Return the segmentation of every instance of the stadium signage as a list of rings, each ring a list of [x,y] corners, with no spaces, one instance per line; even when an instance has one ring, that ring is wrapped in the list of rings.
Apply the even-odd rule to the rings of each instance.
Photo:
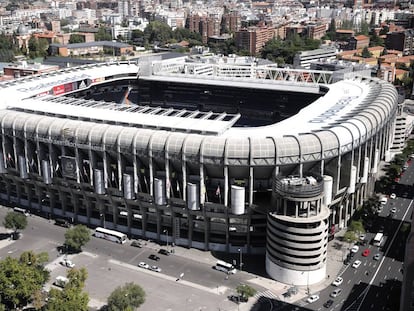
[[[51,82],[47,82],[36,84],[35,86],[29,87],[22,87],[17,89],[17,91],[24,92],[29,92],[43,89],[58,85],[64,84],[70,82],[91,78],[91,76],[87,74],[81,74],[83,75],[79,75],[69,76],[62,79],[50,81]]]
[[[309,123],[323,123],[327,121],[330,118],[334,116],[344,108],[349,102],[348,98],[345,99],[347,100],[342,99],[329,109],[324,112],[316,117],[310,120],[309,119]]]

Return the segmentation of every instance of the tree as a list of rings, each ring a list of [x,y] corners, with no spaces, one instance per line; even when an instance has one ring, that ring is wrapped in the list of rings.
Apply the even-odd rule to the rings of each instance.
[[[25,215],[21,213],[13,212],[9,212],[5,217],[3,224],[5,228],[14,230],[14,234],[18,232],[18,230],[22,230],[26,228],[27,226],[27,220]]]
[[[148,24],[144,30],[144,37],[147,42],[154,43],[158,43],[161,45],[163,45],[173,38],[173,33],[171,29],[168,24],[158,21],[153,21]]]
[[[253,296],[255,295],[257,291],[252,287],[248,285],[244,284],[243,284],[236,286],[236,292],[242,297],[248,298]]]
[[[354,231],[350,230],[349,230],[345,232],[343,239],[349,243],[356,242],[354,241],[358,240],[358,237]]]
[[[372,55],[370,51],[369,51],[367,47],[364,47],[361,53],[361,56],[364,58],[368,58],[372,57]]]
[[[108,298],[108,311],[114,311],[133,310],[143,304],[145,300],[145,293],[143,289],[139,285],[132,283],[127,283],[122,287],[118,287],[112,292]]]
[[[86,226],[82,225],[77,225],[72,228],[68,229],[65,234],[65,240],[64,244],[68,249],[73,251],[76,252],[80,252],[82,248],[90,239],[90,232],[88,228]]]
[[[365,229],[364,229],[362,221],[358,220],[359,221],[353,220],[348,227],[348,230],[355,232],[358,236],[362,233],[365,233]]]
[[[95,41],[108,41],[112,40],[112,36],[110,32],[109,33],[105,27],[100,27],[95,35]]]
[[[50,290],[48,302],[45,308],[46,311],[74,311],[72,310],[87,311],[88,307],[89,298],[88,294],[83,291],[87,277],[87,272],[85,268],[80,269],[72,269],[68,271],[67,276],[69,280],[65,287],[61,290],[53,288]]]
[[[85,37],[79,34],[71,34],[70,37],[69,42],[70,44],[79,43],[84,43],[85,41]]]
[[[37,291],[41,290],[42,286],[49,278],[49,273],[42,265],[34,264],[26,259],[30,257],[34,262],[38,262],[38,256],[32,253],[28,257],[28,254],[22,255],[19,259],[8,257],[0,262],[0,301],[5,305],[7,310],[10,310],[17,307],[25,306],[30,301]]]

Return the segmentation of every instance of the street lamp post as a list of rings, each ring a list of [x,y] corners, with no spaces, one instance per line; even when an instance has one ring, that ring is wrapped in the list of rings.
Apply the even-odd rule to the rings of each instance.
[[[166,244],[167,247],[167,251],[168,249],[168,244],[169,246],[168,238],[169,238],[168,234],[168,230],[166,229],[164,229],[163,232],[166,233],[166,240],[167,246]]]
[[[101,220],[103,217],[103,224],[104,228],[106,228],[106,224],[105,213],[100,213]]]
[[[239,261],[239,269],[241,272],[243,264],[242,259],[242,250],[240,247],[238,250],[240,256]]]

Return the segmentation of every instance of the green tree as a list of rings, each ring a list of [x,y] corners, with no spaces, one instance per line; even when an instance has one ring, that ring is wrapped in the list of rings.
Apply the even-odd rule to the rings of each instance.
[[[123,287],[118,287],[109,295],[107,303],[108,307],[108,311],[117,311],[130,310],[134,310],[144,303],[145,299],[145,293],[143,289],[139,285],[132,283],[126,283]]]
[[[104,27],[100,27],[95,35],[95,41],[110,41],[112,40],[112,36],[109,30],[108,30]]]
[[[36,291],[41,290],[42,286],[49,278],[49,273],[43,266],[30,264],[22,258],[19,259],[8,257],[0,262],[0,301],[5,304],[7,311],[17,307],[25,306],[32,298]],[[34,261],[37,261],[36,255],[34,255]]]
[[[85,41],[85,37],[79,34],[71,34],[70,37],[69,42],[70,44],[79,43],[84,43]]]
[[[3,224],[5,228],[9,229],[13,229],[16,234],[18,230],[22,230],[26,228],[27,226],[27,220],[25,215],[21,213],[13,212],[9,212],[5,217]]]
[[[64,245],[70,250],[76,252],[80,252],[82,248],[90,239],[90,232],[88,228],[86,226],[82,225],[77,225],[67,230],[65,234],[65,240]]]
[[[364,58],[368,58],[372,57],[372,53],[369,51],[367,47],[364,47],[361,53],[361,56]]]
[[[157,42],[161,45],[163,45],[169,42],[173,37],[173,33],[171,29],[168,24],[158,21],[152,21],[154,22],[150,22],[144,30],[144,37],[147,42],[153,43]]]
[[[236,286],[236,292],[241,296],[247,298],[249,298],[255,295],[257,291],[252,287],[248,285],[244,284],[243,284]]]
[[[358,34],[362,34],[363,35],[368,36],[370,31],[370,28],[368,23],[364,21],[361,22],[360,31],[359,30]]]
[[[343,239],[349,243],[352,243],[356,241],[357,239],[358,241],[358,237],[354,231],[350,230],[349,230],[345,232]]]
[[[76,310],[83,311],[87,311],[88,307],[89,297],[87,293],[83,291],[87,277],[87,272],[85,268],[79,269],[72,269],[68,271],[67,276],[69,281],[64,288],[60,290],[54,288],[50,289],[48,302],[44,309],[47,311],[71,311]]]
[[[335,19],[332,18],[329,26],[327,34],[328,38],[332,41],[334,41],[336,37],[336,23]]]
[[[348,227],[348,230],[355,232],[357,235],[358,237],[359,235],[360,234],[365,233],[365,229],[364,229],[362,221],[358,220],[353,220]]]
[[[385,44],[383,39],[377,35],[377,33],[374,29],[371,33],[370,38],[370,47],[377,46],[384,46]],[[385,52],[385,49],[384,50]]]

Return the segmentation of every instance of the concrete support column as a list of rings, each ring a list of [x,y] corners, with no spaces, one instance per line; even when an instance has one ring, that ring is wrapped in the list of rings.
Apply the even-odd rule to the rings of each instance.
[[[250,167],[249,170],[249,206],[252,206],[253,202],[254,188],[254,172],[253,167]]]
[[[226,164],[224,167],[224,204],[227,208],[228,204],[229,188],[229,180],[228,171],[228,167]]]
[[[168,203],[171,195],[171,186],[170,173],[169,160],[167,155],[166,154],[165,163],[165,172],[166,176],[165,176],[166,194],[165,193],[167,201]]]

